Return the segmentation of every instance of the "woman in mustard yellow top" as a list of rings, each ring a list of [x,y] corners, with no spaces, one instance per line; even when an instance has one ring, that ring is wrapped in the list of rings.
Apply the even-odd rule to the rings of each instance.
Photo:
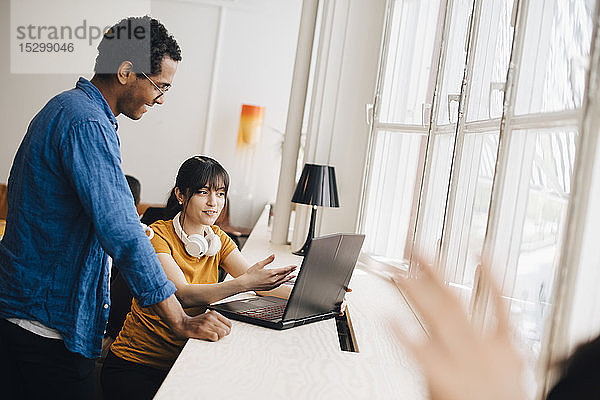
[[[274,255],[251,266],[246,262],[232,240],[214,224],[225,204],[229,181],[229,175],[218,162],[208,157],[196,156],[185,161],[180,168],[167,207],[175,214],[172,220],[154,222],[151,226],[154,232],[152,243],[168,278],[174,283],[177,289],[176,295],[188,315],[197,315],[206,311],[206,305],[238,293],[251,290],[260,291],[272,290],[271,295],[289,296],[289,289],[280,285],[292,278],[293,266],[271,269],[263,268],[273,260]],[[135,298],[130,311],[118,336],[112,345],[103,365],[101,379],[105,399],[144,399],[153,397],[185,343],[185,339],[176,336],[155,312],[147,308],[140,308]],[[218,283],[218,269],[219,265],[232,276],[233,280]]]

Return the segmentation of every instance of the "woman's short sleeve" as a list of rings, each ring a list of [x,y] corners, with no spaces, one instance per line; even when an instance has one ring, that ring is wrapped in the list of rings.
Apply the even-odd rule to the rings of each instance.
[[[225,232],[215,225],[213,225],[212,228],[215,233],[220,237],[221,241],[220,259],[223,260],[234,250],[238,247],[235,243]]]
[[[165,236],[165,232],[164,221],[159,221],[149,226],[153,229],[155,234],[151,240],[151,242],[154,248],[156,253],[161,253],[172,254],[172,249],[168,241]]]

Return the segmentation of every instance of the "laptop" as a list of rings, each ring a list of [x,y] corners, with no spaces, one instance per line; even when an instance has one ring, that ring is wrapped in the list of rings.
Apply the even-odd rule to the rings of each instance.
[[[282,299],[270,296],[258,297],[233,301],[211,305],[209,308],[215,310],[229,318],[269,328],[281,330],[335,317],[339,312],[348,285],[358,258],[365,236],[361,234],[334,234],[313,239],[310,247],[304,259],[289,299]]]

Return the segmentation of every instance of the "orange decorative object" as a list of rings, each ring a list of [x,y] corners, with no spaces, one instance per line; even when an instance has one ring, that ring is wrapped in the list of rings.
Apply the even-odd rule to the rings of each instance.
[[[260,140],[263,124],[265,107],[243,104],[242,107],[238,132],[237,143],[237,148],[243,148],[256,145]]]

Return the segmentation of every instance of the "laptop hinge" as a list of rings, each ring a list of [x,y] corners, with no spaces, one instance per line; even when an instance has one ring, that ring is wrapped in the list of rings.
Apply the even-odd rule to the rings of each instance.
[[[317,315],[299,319],[297,319],[289,321],[282,321],[282,323],[284,327],[291,326],[297,326],[306,324],[311,322],[323,320],[335,317],[336,313],[337,312],[329,312],[331,313]]]

